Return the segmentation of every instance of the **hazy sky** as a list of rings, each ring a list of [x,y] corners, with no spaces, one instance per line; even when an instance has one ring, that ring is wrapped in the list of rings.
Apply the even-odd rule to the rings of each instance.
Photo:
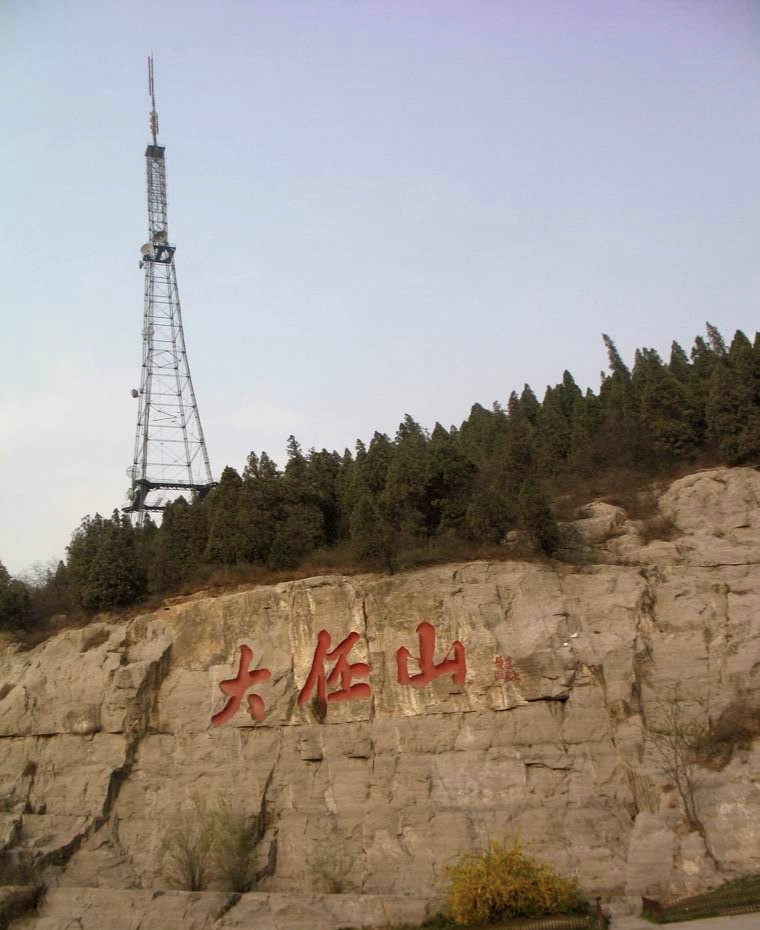
[[[636,345],[652,346],[666,356],[675,337],[688,349],[708,319],[730,337],[738,327],[754,335],[760,287],[760,4],[755,0],[611,0],[604,2],[518,0],[160,0],[0,0],[0,85],[2,97],[0,243],[0,559],[13,573],[64,553],[71,532],[86,513],[107,513],[124,502],[137,410],[129,390],[140,382],[143,285],[137,259],[147,231],[144,179],[147,130],[146,54],[154,51],[161,141],[167,148],[170,237],[174,242],[189,359],[215,477],[226,464],[241,468],[250,449],[266,450],[281,462],[290,432],[304,445],[342,449],[378,429],[392,434],[407,411],[425,426],[459,424],[475,401],[488,405],[529,381],[539,396],[569,368],[581,385],[597,388],[606,359],[600,333],[608,332],[630,363]]]

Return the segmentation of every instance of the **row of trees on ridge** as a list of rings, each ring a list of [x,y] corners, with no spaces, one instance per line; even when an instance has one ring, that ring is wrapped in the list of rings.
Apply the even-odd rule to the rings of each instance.
[[[607,471],[624,468],[646,475],[670,473],[698,459],[734,464],[760,461],[760,333],[752,341],[738,331],[728,347],[717,330],[708,323],[707,338],[697,337],[689,355],[674,342],[667,363],[652,349],[639,349],[629,370],[609,337],[603,336],[610,362],[598,392],[581,391],[569,372],[539,400],[528,385],[488,410],[477,403],[460,427],[425,429],[407,414],[393,438],[376,431],[368,444],[358,441],[354,451],[303,450],[292,435],[287,444],[287,462],[281,470],[265,452],[251,453],[241,473],[225,467],[217,487],[202,501],[177,500],[167,508],[160,527],[149,520],[140,528],[115,511],[111,517],[87,516],[73,534],[66,559],[30,590],[0,571],[0,625],[17,624],[34,613],[34,603],[98,610],[131,604],[147,592],[167,592],[205,577],[209,567],[255,563],[273,570],[291,570],[316,551],[341,549],[343,564],[395,570],[413,552],[433,560],[452,552],[452,544],[499,544],[511,529],[523,529],[538,551],[551,555],[559,540],[550,497],[563,483],[584,482]]]

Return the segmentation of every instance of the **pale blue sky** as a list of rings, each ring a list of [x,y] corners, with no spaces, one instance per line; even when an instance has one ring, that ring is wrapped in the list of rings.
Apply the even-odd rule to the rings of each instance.
[[[674,337],[688,349],[707,318],[730,336],[737,327],[755,333],[760,282],[760,3],[735,0],[612,0],[608,2],[477,0],[249,0],[245,2],[0,0],[0,85],[2,89],[0,301],[3,334],[0,373],[0,558],[12,572],[62,554],[82,515],[121,506],[131,462],[141,356],[142,278],[137,259],[146,234],[143,149],[148,138],[145,57],[154,50],[161,140],[167,147],[170,235],[174,241],[190,363],[215,476],[228,463],[240,469],[250,449],[265,449],[281,462],[288,433],[308,446],[342,449],[378,429],[393,433],[406,411],[425,425],[460,423],[475,401],[488,405],[529,381],[538,395],[568,367],[583,386],[596,386],[606,360],[600,333],[609,332],[628,362],[639,344],[667,353]]]

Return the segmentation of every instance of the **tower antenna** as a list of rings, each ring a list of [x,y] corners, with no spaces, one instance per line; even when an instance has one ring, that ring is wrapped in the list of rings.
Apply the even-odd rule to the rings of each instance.
[[[146,147],[147,196],[149,239],[141,248],[140,268],[144,270],[144,296],[142,369],[140,390],[132,389],[132,395],[139,400],[133,462],[126,471],[132,483],[127,493],[129,504],[123,508],[125,513],[136,514],[137,524],[143,524],[146,512],[163,512],[169,502],[182,494],[192,497],[204,497],[214,485],[188,362],[174,260],[176,248],[168,239],[165,147],[157,145],[158,123],[155,101],[153,53],[148,58],[148,88],[151,99],[150,128],[153,142]]]
[[[152,51],[148,58],[148,79],[149,93],[151,100],[150,127],[153,140],[153,145],[157,146],[157,137],[159,130],[158,117],[156,109],[154,77],[153,56]]]

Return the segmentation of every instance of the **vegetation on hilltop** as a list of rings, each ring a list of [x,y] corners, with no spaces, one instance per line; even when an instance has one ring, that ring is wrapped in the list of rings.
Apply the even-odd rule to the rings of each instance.
[[[580,390],[569,372],[539,400],[528,385],[510,395],[505,409],[496,402],[491,410],[476,404],[459,428],[436,425],[430,434],[407,414],[393,439],[376,431],[368,445],[358,441],[354,452],[304,451],[291,435],[284,470],[263,453],[251,453],[241,474],[227,466],[217,487],[202,502],[180,499],[167,508],[160,528],[150,521],[138,529],[116,511],[108,518],[87,516],[73,534],[66,561],[28,586],[0,571],[0,628],[41,624],[46,616],[74,609],[89,611],[130,605],[145,596],[202,587],[219,571],[237,572],[241,566],[259,566],[261,571],[292,572],[310,562],[312,567],[339,565],[342,570],[372,568],[392,571],[422,562],[471,557],[503,542],[510,529],[521,529],[537,553],[551,554],[559,542],[553,506],[561,495],[575,502],[605,492],[624,474],[632,483],[656,476],[668,477],[694,465],[760,463],[760,333],[751,341],[738,331],[728,347],[715,327],[707,324],[707,338],[697,337],[689,355],[675,342],[667,363],[652,349],[637,349],[632,369],[627,368],[612,341],[604,335],[610,365],[598,392]]]

